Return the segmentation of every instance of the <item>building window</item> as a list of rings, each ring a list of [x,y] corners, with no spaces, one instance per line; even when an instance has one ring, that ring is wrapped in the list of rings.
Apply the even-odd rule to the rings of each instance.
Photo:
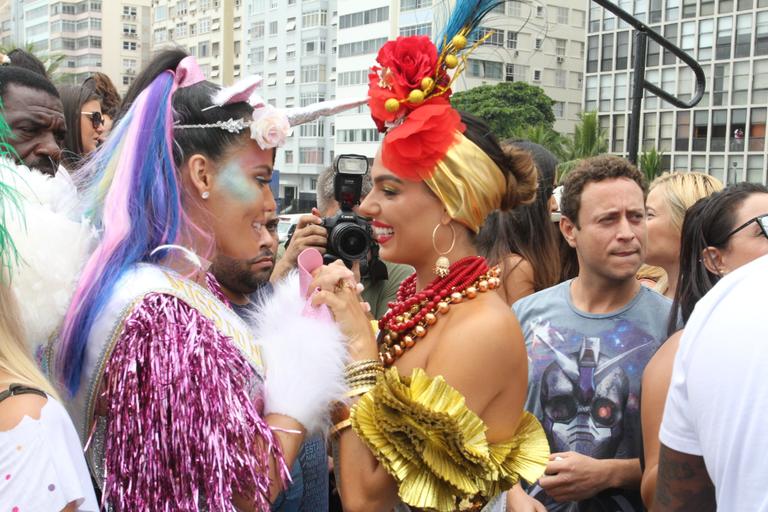
[[[286,32],[290,32],[295,30],[296,28],[296,17],[292,17],[287,19],[285,28]]]
[[[400,5],[400,11],[407,11],[412,10],[419,9],[431,6],[432,2],[431,0],[401,0]]]
[[[324,129],[325,125],[323,119],[318,120],[307,123],[300,125],[300,137],[324,137]]]
[[[555,87],[565,89],[567,86],[567,72],[564,70],[555,70],[555,84],[554,82]]]
[[[136,51],[137,47],[137,43],[133,42],[123,41],[123,50],[132,51]]]
[[[198,44],[198,57],[204,58],[209,56],[209,42],[202,42]]]
[[[611,71],[613,68],[613,50],[614,34],[604,34],[602,42],[602,50],[601,71]]]
[[[747,14],[737,16],[735,46],[735,58],[745,57],[749,57],[751,52],[752,14]]]
[[[563,102],[554,102],[552,106],[552,109],[556,119],[563,119],[565,116],[565,103]]]
[[[269,73],[267,77],[266,83],[268,87],[275,87],[277,84],[277,74],[275,73]]]
[[[698,47],[698,60],[711,60],[712,58],[713,35],[714,29],[714,20],[712,19],[701,20],[699,24]]]
[[[627,69],[629,54],[629,31],[625,31],[617,34],[616,39],[617,53],[615,70],[622,70]]]
[[[536,8],[536,17],[541,18],[544,16],[544,6],[542,5],[537,5]]]
[[[505,81],[511,82],[518,81],[525,81],[527,78],[527,67],[520,65],[507,63],[505,70]]]
[[[296,45],[295,43],[291,43],[286,46],[286,60],[294,60],[296,57]]]
[[[756,18],[755,47],[755,56],[764,55],[768,55],[768,11],[762,11],[757,13]]]
[[[675,151],[688,151],[690,142],[690,111],[684,110],[677,112],[677,123],[675,145]]]
[[[343,143],[355,143],[376,142],[381,138],[377,129],[341,129],[336,132],[337,141]]]
[[[767,113],[766,108],[757,108],[753,107],[751,111],[749,133],[749,151],[759,151],[761,152],[765,150],[766,124],[766,117]]]
[[[476,59],[469,59],[469,76],[480,78],[498,80],[502,80],[503,66],[502,62],[491,61]]]
[[[293,164],[294,162],[294,154],[293,150],[285,150],[284,153],[284,160],[286,164]]]
[[[299,148],[299,164],[318,164],[322,165],[324,162],[324,148]]]
[[[252,25],[252,33],[254,38],[260,38],[264,37],[265,31],[265,23],[264,21],[260,21],[255,23]]]
[[[253,60],[254,64],[259,65],[264,63],[264,48],[262,47],[258,47],[253,49]]]
[[[474,43],[487,37],[483,44],[486,45],[504,47],[504,31],[500,29],[496,29],[484,27],[479,27],[473,40]]]
[[[209,18],[204,18],[199,21],[198,28],[198,33],[200,34],[204,34],[210,32],[211,23],[211,19]]]
[[[370,24],[383,22],[389,20],[389,7],[385,6],[379,8],[343,15],[339,19],[339,28],[343,29]]]
[[[302,28],[310,28],[320,26],[325,26],[327,23],[327,10],[318,10],[305,13],[302,16]]]
[[[368,77],[369,69],[362,69],[364,70],[350,71],[342,72],[338,74],[337,81],[337,86],[341,87],[348,86],[360,85],[368,83]]]
[[[410,36],[424,36],[431,37],[432,33],[432,23],[423,23],[425,24],[410,25],[401,27],[399,31],[399,35],[407,37]]]
[[[566,54],[566,50],[567,40],[565,39],[555,39],[555,54],[558,56],[564,57]]]
[[[187,37],[188,32],[188,28],[187,23],[178,23],[176,26],[174,33],[174,38],[180,38]]]
[[[587,64],[587,73],[593,73],[598,71],[599,54],[599,36],[595,35],[588,37]]]
[[[557,23],[567,25],[569,21],[569,9],[566,7],[556,7],[555,9],[556,15],[556,19]]]
[[[543,43],[543,39],[541,38],[536,38],[535,41],[534,47],[536,50],[540,50],[542,47]]]
[[[321,55],[326,55],[326,40],[322,39],[317,40],[303,41],[304,53],[302,53],[306,56]]]
[[[508,31],[507,34],[507,48],[510,49],[517,49],[518,41],[518,33],[513,31]]]
[[[155,43],[159,43],[164,42],[167,40],[167,30],[165,29],[155,29],[153,35],[153,40]]]
[[[375,53],[387,42],[387,38],[380,38],[363,41],[358,41],[339,45],[338,50],[338,55],[340,58],[356,56]]]
[[[541,82],[542,71],[539,69],[535,69],[533,72],[533,76],[532,81],[535,82]]]
[[[326,82],[326,65],[319,65],[301,66],[301,83]]]
[[[507,2],[509,9],[509,16],[518,18],[522,17],[522,2],[518,0],[512,0]]]
[[[311,92],[307,93],[301,93],[300,98],[300,106],[303,107],[316,103],[320,102],[325,101],[325,95],[317,92]]]
[[[718,18],[718,23],[716,43],[715,58],[719,60],[724,59],[731,59],[731,49],[733,25],[733,18],[729,16]]]

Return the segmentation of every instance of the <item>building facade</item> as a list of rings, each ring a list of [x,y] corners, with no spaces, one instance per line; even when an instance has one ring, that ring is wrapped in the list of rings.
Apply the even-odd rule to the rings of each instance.
[[[58,0],[11,0],[0,6],[0,34],[4,45],[16,44],[22,47],[31,47],[37,55],[47,59],[60,58],[54,78],[61,83],[79,84],[94,72],[100,71],[108,74],[121,93],[126,91],[136,73],[149,58],[150,0]]]
[[[648,93],[644,97],[641,125],[641,151],[656,148],[663,153],[663,170],[690,170],[706,172],[728,183],[742,181],[765,182],[767,161],[765,153],[768,94],[768,0],[653,0],[640,2],[620,0],[618,4],[687,52],[703,66],[707,80],[705,96],[693,110],[680,110]],[[620,154],[626,151],[626,132],[629,116],[632,76],[632,30],[596,4],[589,11],[585,92],[585,110],[598,111],[601,125],[609,135],[611,152]],[[687,101],[691,98],[694,87],[693,73],[670,53],[649,41],[646,80]]]
[[[336,0],[247,0],[245,5],[248,46],[243,65],[249,74],[257,74],[265,78],[260,93],[267,102],[278,107],[299,107],[336,97]],[[295,128],[293,136],[276,156],[275,168],[280,172],[280,205],[285,212],[308,211],[315,204],[317,176],[326,167],[332,164],[334,156],[333,144],[336,119],[322,118]]]
[[[165,48],[181,47],[195,57],[207,78],[216,83],[229,85],[241,77],[244,57],[243,0],[152,0],[151,46],[153,51]]]
[[[585,52],[585,31],[587,2],[583,0],[554,0],[546,2],[524,2],[512,0],[488,14],[479,31],[480,36],[488,36],[484,44],[471,55],[466,71],[454,84],[453,91],[460,91],[486,84],[492,85],[504,81],[524,81],[541,87],[555,102],[553,109],[556,119],[554,128],[563,133],[571,133],[581,111],[583,95],[583,79]],[[433,37],[435,30],[442,26],[446,15],[445,5],[427,0],[374,0],[366,2],[364,8],[355,0],[338,0],[338,70],[337,93],[341,96],[365,95],[367,88],[367,70],[374,63],[377,50],[385,41],[399,36],[422,35]],[[380,138],[366,108],[338,117],[336,129],[336,152],[374,156]]]

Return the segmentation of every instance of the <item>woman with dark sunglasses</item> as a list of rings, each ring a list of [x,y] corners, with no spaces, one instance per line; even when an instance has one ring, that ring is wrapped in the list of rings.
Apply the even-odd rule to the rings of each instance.
[[[100,97],[91,89],[83,86],[62,86],[59,90],[64,109],[65,120],[67,128],[67,132],[62,147],[62,164],[70,171],[79,168],[85,158],[97,148],[100,142],[100,137],[104,130],[104,119],[102,114]]]
[[[679,326],[687,322],[696,304],[726,274],[768,253],[768,188],[762,185],[747,183],[739,183],[698,201],[686,213],[682,229],[680,256],[680,271],[668,328],[670,337],[649,362],[643,374],[641,408],[645,463],[641,487],[643,500],[648,509],[652,508],[656,488],[659,452],[659,433],[675,357],[683,331]]]

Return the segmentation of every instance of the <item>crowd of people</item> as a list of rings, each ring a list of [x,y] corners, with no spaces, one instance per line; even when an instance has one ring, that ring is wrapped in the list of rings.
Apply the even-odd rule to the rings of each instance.
[[[97,73],[80,86],[55,87],[36,58],[17,49],[1,65],[0,189],[0,510],[53,510],[464,511],[768,511],[767,467],[758,454],[768,447],[763,425],[768,396],[760,384],[767,361],[760,298],[768,277],[768,188],[753,183],[725,186],[703,172],[669,172],[650,182],[625,158],[607,155],[586,159],[557,183],[557,158],[536,143],[496,139],[482,119],[451,108],[450,85],[474,47],[467,39],[491,5],[469,1],[454,10],[436,44],[419,35],[386,42],[372,70],[367,98],[325,102],[295,110],[274,108],[257,95],[261,79],[249,77],[225,89],[205,80],[193,57],[179,49],[157,53],[121,99],[107,76]],[[327,263],[328,231],[322,220],[338,213],[335,166],[318,178],[316,210],[300,219],[287,245],[277,243],[278,208],[270,186],[276,153],[297,125],[365,103],[384,137],[364,181],[355,214],[369,221],[374,244],[361,261]]]

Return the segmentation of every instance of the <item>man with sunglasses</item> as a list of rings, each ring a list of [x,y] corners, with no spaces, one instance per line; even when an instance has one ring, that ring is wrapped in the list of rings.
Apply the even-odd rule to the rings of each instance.
[[[57,90],[47,78],[28,70],[11,65],[0,67],[0,96],[3,106],[3,115],[13,134],[13,138],[9,141],[15,151],[19,163],[53,176],[58,170],[61,156],[61,145],[66,133],[66,128],[62,103]]]

